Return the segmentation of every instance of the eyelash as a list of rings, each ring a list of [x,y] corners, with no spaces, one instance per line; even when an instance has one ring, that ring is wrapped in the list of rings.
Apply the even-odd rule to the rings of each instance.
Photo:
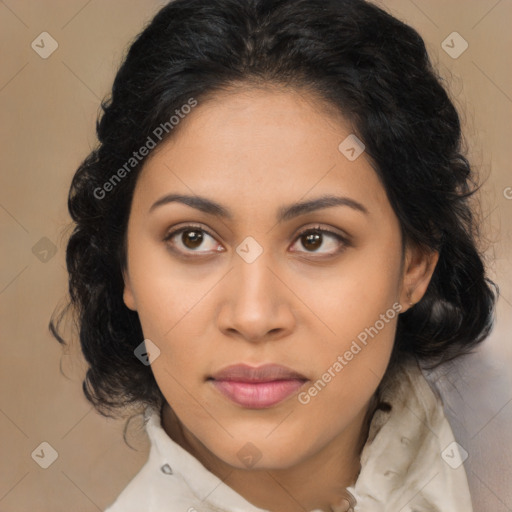
[[[339,249],[331,253],[323,254],[324,259],[341,253],[345,249],[351,245],[351,244],[348,238],[332,231],[318,226],[312,226],[304,229],[298,233],[294,240],[293,246],[302,237],[310,233],[319,233],[323,235],[326,234],[336,239],[342,245]],[[164,237],[163,241],[168,242],[174,237],[187,231],[199,231],[205,233],[215,240],[215,236],[202,226],[190,224],[170,232]],[[184,252],[171,246],[172,250],[187,258],[196,258],[202,256],[214,254],[201,254],[198,256],[184,255]],[[296,252],[306,252],[306,254],[315,254],[316,251],[293,251]],[[186,252],[193,253],[198,251],[190,250]],[[174,245],[169,243],[169,246]]]

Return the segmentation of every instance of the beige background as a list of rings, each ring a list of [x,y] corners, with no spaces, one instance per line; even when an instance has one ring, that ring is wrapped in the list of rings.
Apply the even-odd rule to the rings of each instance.
[[[129,449],[122,440],[123,421],[107,420],[96,413],[82,395],[81,381],[86,366],[74,349],[65,354],[46,329],[53,308],[65,298],[67,282],[64,267],[65,229],[69,221],[66,206],[67,191],[73,172],[95,143],[94,126],[101,98],[107,93],[127,45],[163,3],[155,0],[5,0],[0,2],[1,65],[0,72],[1,145],[0,226],[2,239],[0,273],[1,348],[0,371],[0,512],[41,511],[97,512],[110,504],[147,459],[147,440],[133,428],[128,438],[136,450]],[[450,86],[454,98],[463,115],[470,157],[487,180],[483,189],[485,230],[491,274],[501,287],[497,326],[484,348],[497,359],[512,364],[512,278],[511,266],[512,224],[512,184],[511,161],[512,77],[509,54],[512,43],[512,2],[508,0],[386,0],[379,3],[417,29],[425,39],[433,59]],[[58,42],[58,48],[47,60],[40,57],[30,45],[45,30]],[[453,60],[440,45],[455,30],[470,44],[461,56]],[[55,463],[43,470],[36,462],[41,442],[47,442],[59,453]]]

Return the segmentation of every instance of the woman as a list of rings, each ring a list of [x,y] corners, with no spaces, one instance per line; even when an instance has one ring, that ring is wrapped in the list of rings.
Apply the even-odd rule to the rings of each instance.
[[[472,511],[464,465],[449,462],[464,459],[437,396],[421,374],[420,365],[436,366],[471,351],[491,330],[495,296],[476,247],[475,225],[469,202],[475,189],[475,176],[461,149],[460,119],[430,63],[421,37],[412,29],[370,3],[359,0],[175,0],[162,9],[132,45],[118,73],[97,128],[99,145],[75,172],[68,207],[76,225],[67,249],[71,302],[77,315],[82,349],[89,365],[83,392],[105,416],[129,410],[143,413],[152,447],[148,462],[107,511],[365,511]]]

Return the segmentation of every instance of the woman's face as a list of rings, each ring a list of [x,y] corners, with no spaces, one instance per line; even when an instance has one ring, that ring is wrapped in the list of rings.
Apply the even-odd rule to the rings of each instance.
[[[196,107],[185,119],[174,137],[162,143],[147,160],[136,185],[129,219],[124,301],[128,307],[138,312],[145,337],[161,351],[150,365],[160,389],[185,428],[213,454],[232,466],[243,468],[259,458],[258,467],[287,468],[307,459],[358,424],[387,367],[394,340],[398,312],[409,308],[408,292],[416,303],[424,293],[432,270],[423,256],[407,249],[403,263],[399,224],[381,184],[364,152],[354,160],[360,148],[350,140],[339,146],[352,132],[347,122],[331,116],[311,98],[290,91],[252,90],[221,95]],[[172,195],[187,196],[187,201],[172,200]]]

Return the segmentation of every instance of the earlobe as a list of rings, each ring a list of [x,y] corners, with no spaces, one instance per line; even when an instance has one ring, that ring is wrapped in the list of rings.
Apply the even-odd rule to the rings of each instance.
[[[126,272],[123,272],[124,286],[123,296],[123,300],[126,306],[133,311],[137,310],[133,293],[131,285],[130,280]]]
[[[405,262],[402,288],[400,301],[404,308],[402,311],[406,311],[420,301],[427,289],[439,258],[439,252],[432,250],[426,250],[414,245],[414,247],[408,247]]]

